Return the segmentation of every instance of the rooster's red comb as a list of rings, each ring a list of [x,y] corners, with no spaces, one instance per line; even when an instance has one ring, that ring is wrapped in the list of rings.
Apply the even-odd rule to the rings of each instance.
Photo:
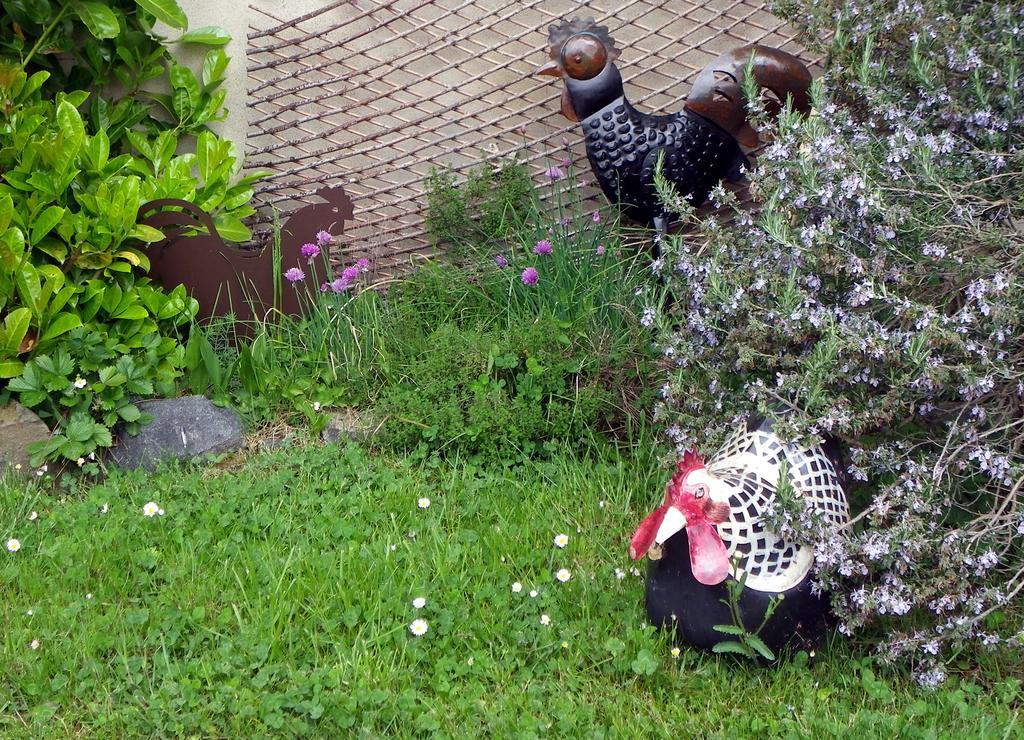
[[[677,464],[677,473],[687,474],[693,470],[705,467],[705,463],[703,457],[697,453],[696,448],[692,448],[685,452]]]

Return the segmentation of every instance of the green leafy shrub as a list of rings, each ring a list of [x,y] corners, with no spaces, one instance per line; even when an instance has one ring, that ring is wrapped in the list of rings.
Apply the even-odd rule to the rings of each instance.
[[[196,315],[196,305],[180,286],[167,293],[144,276],[150,266],[142,246],[162,239],[162,233],[136,222],[140,205],[164,196],[190,200],[213,213],[226,238],[245,239],[250,234],[240,220],[251,213],[252,177],[233,182],[236,165],[232,144],[204,130],[195,139],[196,153],[176,155],[181,136],[220,115],[220,86],[227,57],[217,48],[207,56],[201,89],[192,72],[169,60],[157,37],[140,38],[137,23],[149,27],[153,19],[142,10],[106,25],[113,11],[100,3],[73,3],[54,8],[41,2],[4,5],[12,24],[28,9],[35,20],[0,42],[0,49],[17,52],[34,22],[45,22],[21,63],[0,63],[0,103],[6,113],[0,128],[0,306],[5,315],[0,331],[0,402],[13,398],[34,409],[56,430],[53,438],[37,450],[36,458],[60,456],[75,460],[111,444],[110,426],[124,421],[130,430],[145,420],[132,400],[141,397],[172,392],[184,358],[177,334]],[[167,62],[177,123],[157,123],[135,93],[113,102],[80,90],[68,92],[50,86],[51,72],[33,67],[60,67],[56,74],[66,83],[82,80],[87,71],[138,83],[152,79],[156,62]],[[78,53],[69,70],[49,59],[56,50]],[[158,50],[142,59],[115,46],[119,42]],[[194,104],[217,105],[217,114],[196,119]],[[97,60],[109,51],[119,61],[101,65]],[[162,14],[173,11],[175,3],[154,3]]]

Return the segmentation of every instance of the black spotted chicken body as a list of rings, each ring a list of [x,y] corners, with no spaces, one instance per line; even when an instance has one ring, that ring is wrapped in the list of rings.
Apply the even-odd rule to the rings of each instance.
[[[602,190],[611,202],[619,204],[631,219],[649,222],[665,214],[655,189],[654,176],[659,156],[663,156],[663,172],[668,180],[676,184],[682,194],[695,206],[704,202],[715,185],[747,161],[735,139],[713,123],[687,110],[671,115],[658,116],[640,113],[624,97],[620,97],[582,121],[588,158]]]

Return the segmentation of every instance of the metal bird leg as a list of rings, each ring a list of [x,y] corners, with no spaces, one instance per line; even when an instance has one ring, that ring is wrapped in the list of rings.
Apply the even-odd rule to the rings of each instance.
[[[662,243],[667,231],[669,218],[663,214],[653,217],[653,227],[655,230],[654,240],[652,250],[652,257],[655,261],[660,258],[662,250]]]

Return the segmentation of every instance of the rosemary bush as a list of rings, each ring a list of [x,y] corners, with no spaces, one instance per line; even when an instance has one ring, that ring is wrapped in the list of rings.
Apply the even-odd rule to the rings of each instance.
[[[672,314],[657,316],[666,376],[656,413],[680,450],[695,442],[709,450],[735,419],[751,412],[790,411],[779,428],[792,438],[831,435],[843,442],[855,516],[852,526],[839,533],[825,532],[804,513],[776,512],[774,523],[788,536],[817,543],[817,583],[830,591],[843,634],[872,636],[884,657],[909,661],[922,685],[942,682],[947,659],[969,645],[1018,647],[1024,639],[1011,606],[1024,587],[1024,416],[1023,274],[1024,156],[1021,151],[1021,18],[1010,5],[888,2],[797,3],[777,8],[804,29],[806,38],[828,39],[829,73],[814,86],[814,109],[807,119],[785,113],[750,179],[755,210],[739,209],[732,194],[716,189],[717,214],[702,221],[687,213],[698,228],[672,239],[660,269],[675,298]]]

